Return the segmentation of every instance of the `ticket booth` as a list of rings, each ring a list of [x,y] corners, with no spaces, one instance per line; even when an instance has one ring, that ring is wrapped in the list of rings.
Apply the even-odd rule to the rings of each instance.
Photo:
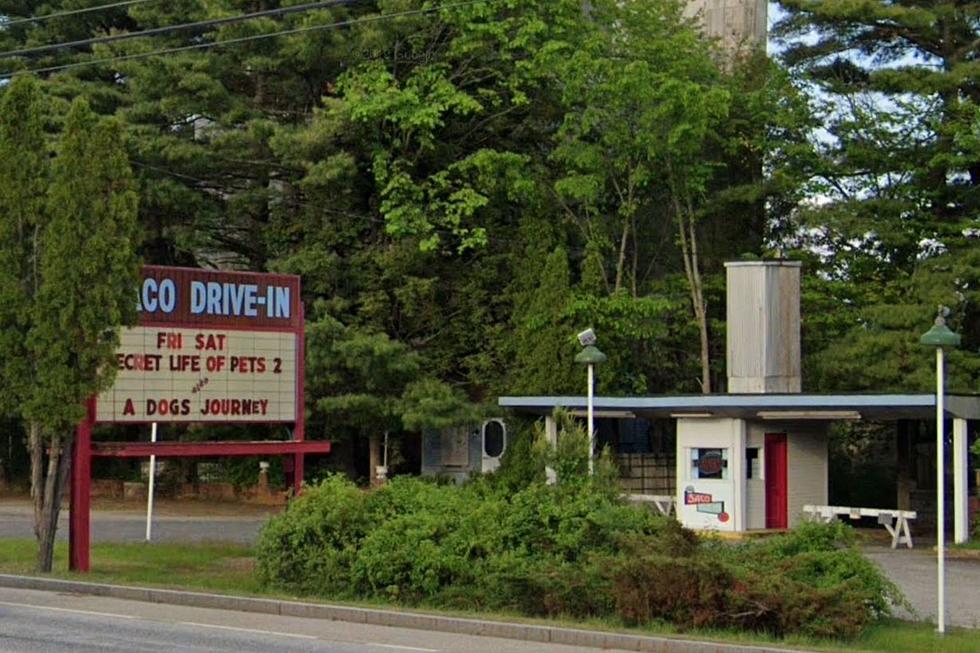
[[[694,529],[738,532],[748,530],[790,528],[799,521],[804,504],[826,504],[828,499],[828,468],[827,421],[804,421],[775,422],[734,418],[679,418],[677,425],[677,516],[684,525]]]
[[[793,527],[802,519],[804,505],[824,506],[829,500],[828,428],[835,421],[868,420],[888,422],[935,419],[936,399],[934,393],[906,394],[873,393],[803,394],[800,336],[800,263],[790,260],[726,262],[726,353],[727,393],[715,394],[639,397],[594,397],[591,404],[597,416],[676,421],[674,505],[678,519],[691,529],[735,532]],[[965,541],[969,532],[968,497],[970,421],[980,420],[980,396],[945,394],[945,418],[952,421],[953,514],[956,541]],[[551,412],[559,408],[584,417],[587,397],[500,397],[499,405],[521,413],[543,415],[551,443],[557,439]],[[906,433],[895,511],[909,503],[910,441]],[[670,501],[670,495],[656,496],[627,487],[629,495],[656,501],[658,506]],[[926,468],[937,456],[927,451],[917,458]]]

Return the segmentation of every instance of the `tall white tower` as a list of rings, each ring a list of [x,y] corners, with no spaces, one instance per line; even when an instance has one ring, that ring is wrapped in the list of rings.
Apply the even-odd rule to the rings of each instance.
[[[749,48],[765,47],[767,36],[767,0],[687,0],[685,15],[689,17],[698,17],[707,36],[720,39],[725,50],[730,53]]]

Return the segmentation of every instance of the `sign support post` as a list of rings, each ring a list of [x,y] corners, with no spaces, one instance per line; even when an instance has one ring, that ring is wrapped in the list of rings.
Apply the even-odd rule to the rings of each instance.
[[[148,478],[147,513],[146,522],[146,527],[145,540],[150,543],[152,532],[152,519],[154,499],[156,456],[151,454],[149,463]],[[153,422],[151,428],[151,443],[156,443],[157,439],[157,422]]]
[[[293,431],[293,440],[302,443],[305,439],[305,398],[304,394],[305,382],[305,333],[301,332],[297,335],[296,350],[296,364],[298,381],[296,391],[296,418]],[[301,492],[304,475],[304,454],[301,452],[294,455],[294,467],[293,484],[294,496],[298,496]],[[297,311],[301,325],[305,323],[304,307],[300,301]]]

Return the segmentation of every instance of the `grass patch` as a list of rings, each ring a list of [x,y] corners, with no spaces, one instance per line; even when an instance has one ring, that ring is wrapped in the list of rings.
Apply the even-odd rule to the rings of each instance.
[[[884,622],[870,626],[856,641],[845,644],[847,650],[875,651],[885,651],[895,653],[976,653],[980,648],[980,631],[960,628],[948,629],[945,636],[938,635],[933,624],[896,621]]]
[[[252,549],[241,545],[216,543],[172,544],[95,544],[92,548],[92,571],[86,575],[67,572],[67,544],[56,545],[54,577],[127,585],[135,585],[274,598],[302,598],[283,592],[264,589],[257,581],[254,573],[255,559]],[[740,632],[706,630],[681,632],[667,624],[656,623],[640,628],[628,629],[614,619],[594,619],[585,621],[570,619],[535,619],[508,613],[488,613],[421,606],[417,609],[388,605],[378,601],[334,601],[352,606],[382,608],[396,607],[400,610],[438,612],[454,616],[503,620],[533,624],[592,628],[597,630],[754,644],[769,644],[815,651],[845,651],[876,653],[977,653],[980,631],[954,628],[940,639],[932,625],[891,620],[871,625],[856,639],[849,641],[830,641],[790,636],[782,639]],[[0,539],[0,573],[32,575],[37,544],[32,540]],[[312,602],[326,602],[322,600],[303,598]]]
[[[980,551],[980,539],[973,539],[967,542],[953,545],[953,548],[958,549],[965,550]]]
[[[198,591],[251,594],[264,593],[254,575],[254,555],[249,547],[224,543],[168,544],[164,543],[94,544],[91,550],[91,572],[85,575],[67,572],[67,543],[56,543],[54,563],[55,577],[76,578],[99,582],[193,589]],[[19,574],[33,574],[36,544],[33,540],[10,540],[0,540],[0,573]]]

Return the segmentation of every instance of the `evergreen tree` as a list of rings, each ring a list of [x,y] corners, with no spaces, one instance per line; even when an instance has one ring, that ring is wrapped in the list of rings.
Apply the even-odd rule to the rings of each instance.
[[[32,228],[8,229],[0,246],[4,260],[13,264],[4,270],[3,291],[19,285],[23,290],[14,296],[20,319],[4,314],[4,380],[14,377],[3,389],[4,406],[15,407],[15,415],[26,422],[31,460],[31,489],[39,547],[37,569],[50,572],[62,490],[69,470],[71,433],[85,414],[85,402],[111,383],[115,370],[114,358],[120,325],[134,322],[138,271],[135,249],[138,236],[136,224],[137,200],[126,156],[120,144],[122,130],[117,122],[98,120],[84,100],[77,100],[67,116],[43,201],[4,192],[4,201],[21,209],[13,213]],[[10,148],[30,142],[42,154],[45,146],[37,137],[38,94],[32,82],[19,80],[6,91],[1,108],[5,127],[0,138],[0,152],[17,158]],[[3,186],[18,178],[15,172],[5,171]],[[33,171],[45,179],[43,167],[35,165]]]
[[[17,414],[35,379],[35,370],[29,359],[26,336],[31,324],[31,305],[40,281],[35,245],[39,232],[46,227],[44,216],[45,195],[49,179],[48,149],[44,132],[43,99],[35,80],[25,77],[14,80],[6,89],[0,102],[0,220],[0,363],[0,409],[6,415]]]
[[[516,357],[512,364],[514,379],[511,392],[515,394],[564,394],[581,392],[582,376],[573,361],[576,350],[574,336],[576,325],[571,322],[569,312],[571,293],[567,254],[563,247],[557,247],[546,257],[536,289],[532,291],[525,311],[516,315],[515,342]]]
[[[425,386],[413,387],[413,397],[430,388],[434,405],[452,405],[450,387],[476,402],[518,390],[581,393],[580,371],[571,364],[576,329],[595,325],[611,359],[598,375],[603,392],[692,391],[718,383],[723,260],[762,247],[768,224],[778,224],[793,199],[795,178],[781,173],[800,129],[783,81],[766,65],[719,67],[673,0],[634,3],[594,0],[586,13],[580,0],[504,0],[471,4],[367,1],[0,61],[8,69],[88,62],[198,44],[217,47],[96,63],[44,76],[55,126],[75,96],[86,97],[96,114],[120,119],[140,192],[139,219],[146,262],[301,273],[311,329],[340,327],[342,336],[309,340],[311,429],[337,438],[336,407],[352,394],[369,394],[374,409],[405,393],[402,386],[367,388],[333,347],[338,342],[361,341],[365,360],[381,361],[388,346],[413,357]],[[276,0],[184,0],[109,8],[65,19],[18,23],[0,32],[5,50],[145,29],[292,5]],[[0,13],[13,18],[78,8],[75,0],[49,0],[40,7],[17,0],[0,0]],[[291,28],[321,28],[251,41],[229,42]],[[379,433],[376,421],[363,415],[364,425],[352,438]],[[694,249],[680,241],[681,223],[686,241],[697,243],[698,262],[685,271]],[[775,174],[762,176],[764,161]],[[667,176],[668,155],[676,174]]]
[[[818,140],[821,157],[810,166],[809,193],[821,200],[800,207],[794,241],[803,248],[822,252],[813,262],[821,274],[809,285],[827,295],[819,303],[835,312],[805,307],[813,355],[807,364],[811,380],[820,388],[927,390],[931,358],[915,342],[930,325],[938,303],[952,307],[951,326],[961,331],[967,351],[980,344],[976,259],[980,222],[980,159],[969,145],[980,94],[978,75],[977,2],[854,2],[841,0],[781,1],[788,13],[775,29],[784,46],[782,58],[804,82],[820,90],[824,133]],[[980,366],[955,352],[950,366],[953,388],[976,389]]]

